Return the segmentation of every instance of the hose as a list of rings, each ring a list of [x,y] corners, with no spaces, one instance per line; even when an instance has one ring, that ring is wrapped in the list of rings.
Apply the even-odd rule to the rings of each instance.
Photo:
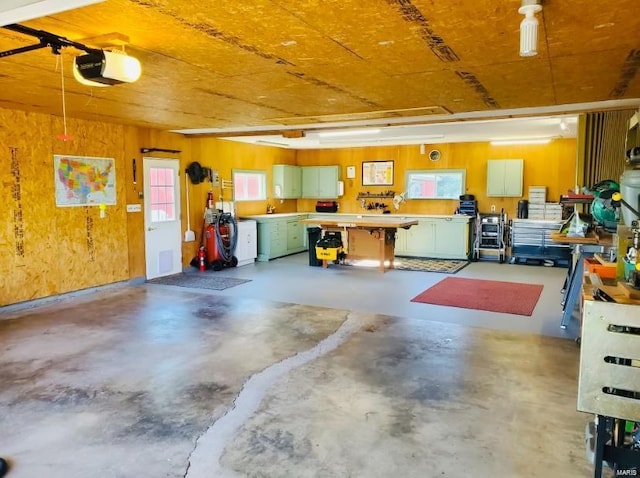
[[[226,263],[231,262],[237,245],[237,220],[229,213],[223,213],[219,215],[214,227],[217,249],[222,261]],[[228,246],[225,242],[220,231],[221,226],[226,224],[228,227],[228,237],[229,235]]]

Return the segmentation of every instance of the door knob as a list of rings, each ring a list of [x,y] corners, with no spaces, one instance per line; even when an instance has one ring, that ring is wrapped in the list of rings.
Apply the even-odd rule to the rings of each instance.
[[[152,227],[148,227],[148,229],[146,230],[151,231],[158,229],[153,227]]]

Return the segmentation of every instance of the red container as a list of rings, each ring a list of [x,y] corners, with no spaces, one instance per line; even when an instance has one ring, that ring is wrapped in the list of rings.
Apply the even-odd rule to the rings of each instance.
[[[217,260],[222,261],[222,257],[218,248],[218,242],[216,239],[216,228],[213,224],[206,227],[205,231],[207,258],[208,263],[210,264]],[[229,229],[227,225],[219,225],[218,227],[224,247],[229,247],[230,244]]]

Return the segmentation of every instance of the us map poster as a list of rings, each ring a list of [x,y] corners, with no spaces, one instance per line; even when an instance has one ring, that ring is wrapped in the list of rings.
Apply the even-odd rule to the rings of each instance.
[[[111,158],[86,157],[76,156],[54,155],[54,173],[56,206],[61,207],[97,205],[116,205],[115,168],[115,160]]]

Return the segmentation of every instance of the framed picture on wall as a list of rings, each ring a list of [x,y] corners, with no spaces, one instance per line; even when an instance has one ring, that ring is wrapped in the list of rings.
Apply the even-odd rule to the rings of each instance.
[[[394,167],[394,161],[371,161],[362,163],[362,186],[388,185],[393,185]]]

